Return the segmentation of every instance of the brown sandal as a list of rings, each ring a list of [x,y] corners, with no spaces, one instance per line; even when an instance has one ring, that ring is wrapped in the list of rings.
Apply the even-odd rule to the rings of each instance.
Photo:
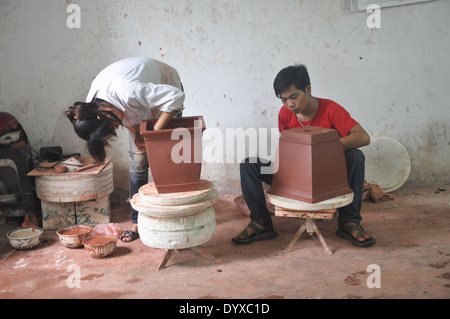
[[[376,242],[375,238],[368,234],[361,225],[356,224],[352,223],[349,223],[344,225],[344,226],[337,230],[336,235],[351,242],[356,246],[361,247],[368,247],[374,245]],[[354,231],[358,231],[355,238],[352,234]],[[370,238],[366,238],[362,236],[366,234],[370,236]],[[360,241],[361,238],[364,238],[364,241]]]
[[[123,232],[120,238],[123,242],[131,242],[139,238],[139,233],[135,232],[131,230],[128,230]]]
[[[247,244],[252,243],[256,241],[272,239],[276,237],[277,233],[272,229],[265,229],[260,225],[254,222],[250,222],[246,228],[237,236],[232,238],[232,241],[236,244]]]

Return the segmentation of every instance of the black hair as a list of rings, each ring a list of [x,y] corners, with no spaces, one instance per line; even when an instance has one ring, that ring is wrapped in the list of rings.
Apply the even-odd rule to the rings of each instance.
[[[114,125],[121,124],[121,120],[111,111],[100,110],[99,107],[101,102],[99,100],[95,100],[87,103],[81,102],[77,102],[66,111],[65,114],[71,122],[77,135],[81,138],[87,141],[87,149],[90,155],[98,162],[104,162],[106,155],[106,147],[109,146],[108,139],[113,136],[117,136]]]
[[[293,85],[295,85],[297,89],[301,90],[305,92],[306,87],[310,85],[310,80],[309,75],[307,69],[304,65],[293,65],[295,66],[290,66],[283,69],[278,73],[274,81],[274,88],[276,96],[280,97],[281,93]]]

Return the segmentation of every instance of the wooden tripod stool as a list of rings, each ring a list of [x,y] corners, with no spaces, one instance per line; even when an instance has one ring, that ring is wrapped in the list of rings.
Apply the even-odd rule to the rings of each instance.
[[[348,194],[313,204],[300,201],[272,194],[268,193],[267,195],[268,199],[275,207],[275,216],[283,217],[300,218],[306,219],[305,223],[302,224],[286,248],[286,251],[291,251],[305,230],[311,236],[316,233],[326,253],[331,255],[332,253],[318,228],[314,222],[315,219],[332,219],[337,208],[345,206],[349,204],[353,201],[353,193]]]
[[[182,253],[181,252],[186,249],[168,249],[166,253],[158,267],[156,271],[160,271],[158,270],[164,269],[168,261],[172,255],[174,251],[178,253]],[[189,247],[191,248],[187,248],[200,254],[202,257],[210,259],[214,259],[216,257],[215,256],[207,252],[201,248],[199,247]]]

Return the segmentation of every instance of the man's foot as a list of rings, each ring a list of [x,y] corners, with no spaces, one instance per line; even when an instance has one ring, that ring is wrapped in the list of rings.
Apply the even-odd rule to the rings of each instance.
[[[131,230],[128,230],[123,232],[120,238],[123,242],[131,242],[139,238],[139,234],[138,233]]]
[[[366,232],[362,226],[352,222],[346,223],[337,230],[336,235],[351,242],[355,245],[359,247],[368,247],[374,245],[377,241],[371,235]]]
[[[237,236],[232,238],[233,243],[238,244],[247,244],[252,243],[256,241],[272,239],[276,237],[277,233],[272,229],[266,229],[262,226],[254,222],[250,222],[246,228]]]
[[[137,224],[132,224],[132,225],[131,229],[123,232],[120,238],[123,242],[131,242],[139,238],[139,236]]]

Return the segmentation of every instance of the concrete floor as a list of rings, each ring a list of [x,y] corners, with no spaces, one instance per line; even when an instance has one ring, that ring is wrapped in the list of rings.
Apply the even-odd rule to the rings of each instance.
[[[145,246],[140,240],[130,243],[118,242],[117,250],[109,257],[102,259],[91,258],[83,248],[70,249],[60,245],[55,231],[46,231],[43,236],[43,242],[34,250],[22,251],[12,249],[5,235],[11,226],[0,226],[0,299],[43,298],[105,298],[230,299],[332,299],[407,298],[446,299],[450,297],[450,205],[450,185],[421,187],[406,186],[394,193],[395,200],[375,203],[366,201],[363,205],[363,225],[377,240],[377,244],[370,248],[357,248],[335,235],[336,220],[317,224],[334,255],[326,255],[318,239],[305,233],[290,253],[283,250],[301,224],[301,220],[274,217],[274,223],[279,235],[275,239],[244,246],[234,245],[230,241],[248,222],[248,218],[235,207],[232,194],[223,194],[215,205],[217,224],[215,236],[201,247],[214,255],[216,259],[207,259],[190,250],[174,253],[163,271],[155,271],[166,252]],[[129,204],[114,204],[112,208],[112,221],[120,224],[123,229],[128,229],[130,223],[128,219]],[[368,265],[379,265],[380,288],[369,288],[367,282],[374,274],[368,272]],[[70,288],[71,278],[77,278],[74,269],[79,269],[80,288]]]

